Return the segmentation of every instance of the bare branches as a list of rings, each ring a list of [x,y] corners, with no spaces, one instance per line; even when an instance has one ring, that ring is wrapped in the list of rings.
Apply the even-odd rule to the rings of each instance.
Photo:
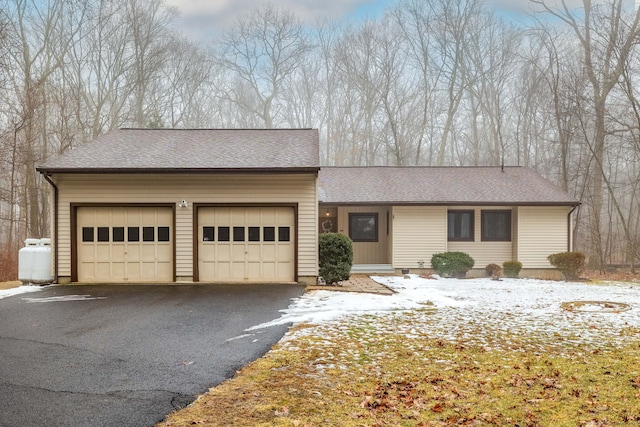
[[[279,105],[286,83],[301,67],[311,49],[311,45],[303,30],[301,22],[292,14],[269,5],[253,12],[249,17],[238,20],[236,27],[226,33],[220,47],[219,60],[224,69],[229,73],[229,88],[225,92],[225,97],[240,108],[260,119],[262,127],[273,128],[276,119],[284,122],[280,116],[283,107]]]

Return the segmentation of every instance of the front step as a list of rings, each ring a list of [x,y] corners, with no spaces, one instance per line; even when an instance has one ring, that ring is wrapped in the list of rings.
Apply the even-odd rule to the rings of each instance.
[[[360,274],[383,273],[395,273],[395,271],[391,264],[354,264],[351,269],[351,274]]]

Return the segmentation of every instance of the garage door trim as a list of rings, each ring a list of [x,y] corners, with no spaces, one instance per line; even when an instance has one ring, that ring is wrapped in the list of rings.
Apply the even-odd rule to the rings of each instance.
[[[279,207],[292,208],[294,216],[294,231],[293,235],[294,241],[294,281],[298,282],[298,248],[299,244],[298,217],[298,203],[193,203],[193,262],[194,282],[199,282],[199,265],[198,261],[199,257],[198,221],[200,208],[268,208]]]
[[[77,222],[78,208],[166,208],[171,208],[172,212],[172,240],[173,264],[172,281],[176,282],[176,205],[172,203],[70,203],[71,219],[71,258],[72,262],[71,269],[71,282],[78,282],[78,241]]]

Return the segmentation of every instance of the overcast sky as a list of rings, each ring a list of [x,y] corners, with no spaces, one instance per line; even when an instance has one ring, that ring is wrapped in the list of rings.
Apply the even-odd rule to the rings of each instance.
[[[308,24],[312,25],[322,19],[329,18],[352,21],[361,20],[367,17],[378,17],[397,0],[221,0],[166,0],[167,4],[176,7],[181,13],[181,22],[182,30],[187,34],[205,39],[211,39],[230,26],[240,17],[245,15],[255,8],[270,2],[278,7],[291,11]],[[535,8],[529,0],[486,0],[487,5],[500,14],[510,16],[517,20],[525,20],[527,16]],[[576,7],[582,4],[582,0],[565,0],[568,5]],[[548,4],[560,3],[560,0],[547,0]],[[632,4],[635,0],[625,0]]]
[[[191,35],[212,38],[233,24],[240,17],[247,14],[254,8],[268,4],[270,0],[166,0],[167,4],[175,7],[181,12],[181,23],[183,31]],[[275,0],[270,2],[279,8],[291,11],[308,24],[312,25],[322,19],[329,18],[354,21],[383,15],[385,10],[395,3],[395,0]],[[489,0],[490,4],[495,4],[496,7],[513,12],[521,12],[527,8],[528,0]]]

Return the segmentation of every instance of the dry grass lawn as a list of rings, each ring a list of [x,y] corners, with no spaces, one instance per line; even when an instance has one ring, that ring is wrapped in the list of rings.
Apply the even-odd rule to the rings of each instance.
[[[240,371],[235,377],[210,390],[189,407],[170,415],[160,426],[390,426],[579,426],[640,426],[640,329],[630,327],[613,333],[626,336],[626,345],[621,348],[602,342],[597,345],[582,346],[569,343],[558,337],[541,334],[526,336],[502,336],[488,325],[477,332],[491,337],[491,347],[470,343],[466,339],[443,341],[426,335],[381,333],[377,326],[381,320],[365,317],[347,319],[329,326],[300,325],[268,354]],[[389,326],[384,330],[400,330],[429,320],[429,310],[388,314],[382,321]]]

